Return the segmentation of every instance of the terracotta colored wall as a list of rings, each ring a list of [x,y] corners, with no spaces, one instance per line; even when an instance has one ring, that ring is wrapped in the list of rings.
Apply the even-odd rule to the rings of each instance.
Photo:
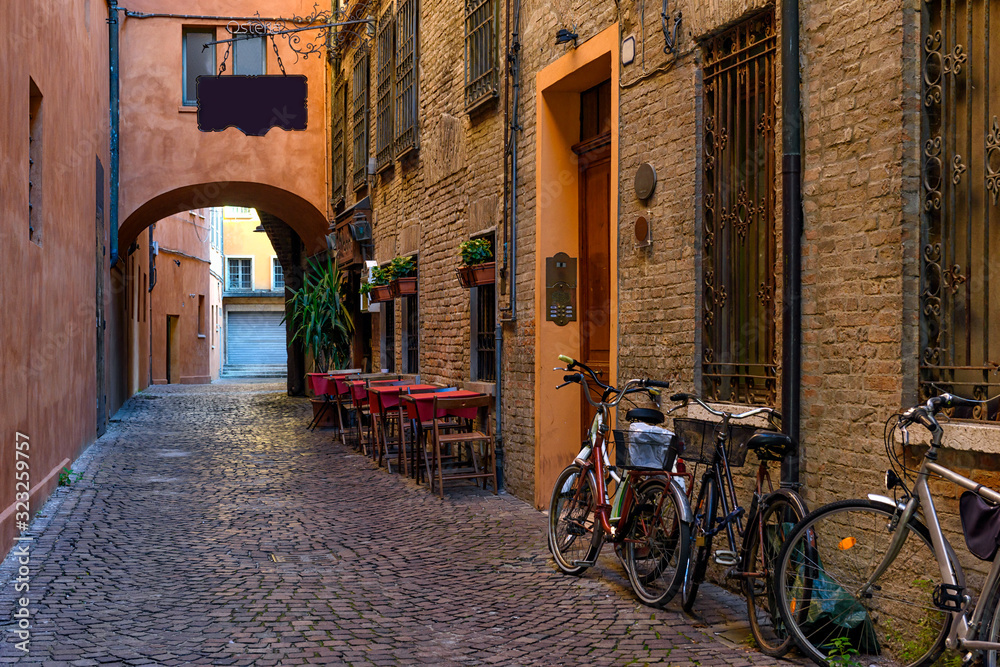
[[[0,448],[0,549],[7,551],[14,535],[14,450],[17,431],[30,437],[31,510],[37,509],[56,483],[58,470],[97,435],[96,275],[103,281],[106,304],[112,301],[106,253],[100,260],[96,224],[96,195],[99,191],[107,204],[108,145],[107,114],[107,33],[105,3],[78,0],[0,3],[0,24],[5,32],[0,44],[0,211],[0,273],[4,286],[0,297]],[[28,231],[29,81],[33,79],[43,96],[40,178],[42,245],[31,242]],[[95,165],[98,159],[104,164],[104,180],[98,184]]]
[[[211,352],[210,273],[210,228],[206,208],[174,215],[155,224],[152,235],[159,246],[159,254],[156,258],[156,283],[150,295],[151,301],[150,321],[152,360],[152,384],[168,383],[167,362],[167,316],[177,316],[177,336],[176,367],[171,368],[169,383],[199,384],[211,382],[212,377],[210,356]],[[199,297],[203,298],[203,311],[199,314]]]
[[[322,55],[300,60],[279,37],[277,45],[287,72],[309,76],[308,130],[291,132],[273,128],[265,137],[247,137],[234,127],[219,133],[198,132],[195,107],[182,107],[182,29],[187,26],[216,26],[219,39],[230,38],[224,27],[229,19],[212,21],[163,18],[124,18],[121,29],[122,129],[122,164],[121,243],[124,248],[142,228],[173,213],[220,204],[244,205],[261,208],[283,219],[312,244],[320,248],[327,226],[326,182],[328,172],[325,159],[328,128],[325,77],[326,62]],[[288,0],[266,3],[246,1],[191,0],[181,3],[158,0],[135,0],[128,8],[140,12],[172,12],[189,15],[232,16],[306,16],[312,13],[313,0]],[[268,44],[268,73],[280,73],[275,56]],[[217,56],[221,62],[226,45],[218,45]],[[226,66],[232,71],[231,56]]]

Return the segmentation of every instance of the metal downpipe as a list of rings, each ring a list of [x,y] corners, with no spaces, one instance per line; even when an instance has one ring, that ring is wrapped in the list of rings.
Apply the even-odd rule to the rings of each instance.
[[[799,60],[799,0],[784,0],[781,7],[782,101],[782,148],[783,244],[782,383],[782,401],[783,431],[799,444],[801,373],[801,301],[802,297],[801,268],[801,239],[803,231],[803,219],[801,181],[802,157],[801,102]],[[798,447],[781,463],[781,486],[798,486],[800,476]]]
[[[119,21],[117,0],[107,0],[108,10],[109,42],[109,126],[110,132],[109,223],[110,266],[114,266],[119,258],[118,240],[119,218],[120,166],[120,80]]]

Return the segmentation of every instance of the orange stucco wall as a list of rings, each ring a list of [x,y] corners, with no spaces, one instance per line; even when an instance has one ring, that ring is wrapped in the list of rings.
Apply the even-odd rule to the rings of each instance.
[[[224,249],[226,257],[249,257],[253,259],[253,291],[273,290],[273,282],[272,259],[275,255],[275,251],[266,233],[254,231],[261,222],[255,211],[250,217],[238,217],[231,214],[231,210],[227,208],[224,215]],[[277,303],[284,303],[281,298]]]
[[[122,184],[120,248],[125,248],[143,228],[172,214],[198,208],[227,204],[259,208],[280,217],[301,235],[310,249],[326,248],[322,237],[328,232],[326,150],[328,127],[325,57],[319,56],[298,60],[281,37],[276,42],[287,73],[308,76],[308,130],[291,132],[273,128],[265,137],[247,137],[234,127],[219,133],[200,133],[193,107],[182,107],[182,29],[187,26],[216,26],[218,39],[230,38],[225,29],[228,20],[197,20],[165,18],[122,18],[121,29]],[[203,0],[133,0],[128,7],[137,12],[229,17],[234,16],[309,16],[313,11],[314,0],[285,0],[278,2]],[[279,74],[276,57],[268,44],[268,73]],[[217,57],[221,61],[226,45],[218,45]],[[226,66],[232,71],[231,57]]]
[[[172,355],[175,364],[170,370],[169,383],[200,384],[211,382],[212,376],[210,357],[211,352],[210,271],[210,230],[207,210],[200,209],[175,215],[160,221],[151,230],[160,250],[156,260],[156,283],[150,295],[150,324],[149,328],[153,384],[168,384],[167,333],[167,316],[177,317],[176,349]]]
[[[95,438],[98,429],[97,388],[97,276],[103,285],[104,305],[113,302],[106,249],[107,230],[108,122],[107,28],[105,3],[67,0],[60,2],[0,2],[0,21],[5,35],[0,42],[0,183],[0,314],[0,499],[0,549],[7,551],[15,534],[15,443],[19,432],[29,437],[31,510],[37,509],[56,483],[59,469]],[[42,95],[41,161],[36,193],[42,227],[41,246],[29,240],[29,92],[32,79]],[[98,238],[96,193],[104,199],[104,238]],[[104,179],[97,181],[97,159],[104,166]]]
[[[555,477],[577,454],[582,440],[579,390],[556,391],[555,386],[562,382],[562,374],[551,370],[559,364],[557,356],[563,354],[576,358],[580,350],[580,331],[578,321],[561,327],[545,320],[545,258],[562,251],[576,258],[579,250],[579,207],[578,160],[571,147],[580,139],[580,93],[610,78],[612,92],[611,115],[611,184],[618,183],[618,25],[614,24],[539,72],[536,78],[537,96],[536,205],[535,304],[536,309],[535,406],[535,505],[541,507],[547,503]],[[613,330],[611,338],[611,384],[616,383],[617,336]],[[613,280],[611,292],[611,322],[618,322],[617,290]],[[617,192],[613,187],[610,202],[610,221],[618,220]],[[611,252],[611,276],[617,276],[617,252]],[[617,225],[612,224],[610,248],[617,248]]]

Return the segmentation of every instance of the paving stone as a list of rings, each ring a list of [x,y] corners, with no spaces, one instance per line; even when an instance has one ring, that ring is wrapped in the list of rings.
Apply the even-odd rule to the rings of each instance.
[[[335,441],[329,431],[308,432],[309,402],[285,396],[279,385],[228,383],[204,386],[160,386],[144,392],[161,400],[131,399],[106,435],[73,464],[83,479],[56,492],[31,529],[33,638],[28,656],[16,650],[10,624],[0,629],[0,662],[89,665],[121,664],[254,665],[333,664],[536,665],[572,664],[785,665],[714,634],[721,627],[729,637],[743,620],[740,599],[710,584],[702,587],[698,616],[684,615],[675,603],[666,610],[651,610],[634,599],[623,571],[609,549],[597,566],[580,578],[561,576],[547,555],[544,515],[509,494],[496,496],[470,486],[452,491],[444,501],[413,482],[385,472]],[[0,617],[14,613],[14,595],[10,586],[0,592]],[[9,557],[0,568],[0,576],[9,582],[15,564]]]

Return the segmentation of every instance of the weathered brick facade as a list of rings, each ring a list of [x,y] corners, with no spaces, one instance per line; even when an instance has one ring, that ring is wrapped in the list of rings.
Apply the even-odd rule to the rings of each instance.
[[[920,122],[919,8],[911,2],[820,2],[801,6],[800,60],[803,133],[803,312],[801,452],[802,480],[810,506],[878,490],[886,463],[882,445],[883,421],[917,399]],[[523,498],[536,498],[535,367],[553,366],[559,350],[535,349],[537,328],[552,324],[535,322],[537,208],[549,192],[537,190],[537,74],[572,51],[572,44],[555,45],[556,30],[575,26],[579,45],[616,23],[620,38],[635,37],[635,62],[624,66],[613,53],[619,77],[617,179],[617,275],[612,278],[619,312],[615,327],[618,379],[646,376],[671,379],[678,390],[700,392],[703,296],[701,292],[704,113],[702,107],[703,39],[773,5],[755,0],[712,3],[672,2],[669,10],[684,12],[675,53],[665,55],[658,11],[628,3],[523,0],[520,4],[520,94],[518,122],[516,321],[504,324],[502,400],[506,488]],[[506,237],[503,154],[505,102],[503,80],[499,104],[469,116],[463,101],[462,3],[453,0],[420,6],[420,151],[374,178],[373,195],[376,259],[417,251],[420,259],[420,371],[427,378],[455,383],[469,380],[469,295],[453,277],[459,241],[495,226],[499,247]],[[781,182],[780,53],[775,55],[774,203],[776,234],[776,346],[781,360]],[[963,469],[992,479],[998,461],[974,442],[950,457]],[[660,181],[650,199],[639,201],[632,186],[637,167],[647,161],[655,167]],[[649,220],[651,245],[639,248],[632,228],[639,215]],[[500,306],[510,305],[510,281],[502,266]],[[499,12],[501,61],[507,20],[503,4]],[[943,506],[955,539],[954,504]],[[397,330],[397,369],[401,352]],[[349,192],[348,206],[359,196]]]

